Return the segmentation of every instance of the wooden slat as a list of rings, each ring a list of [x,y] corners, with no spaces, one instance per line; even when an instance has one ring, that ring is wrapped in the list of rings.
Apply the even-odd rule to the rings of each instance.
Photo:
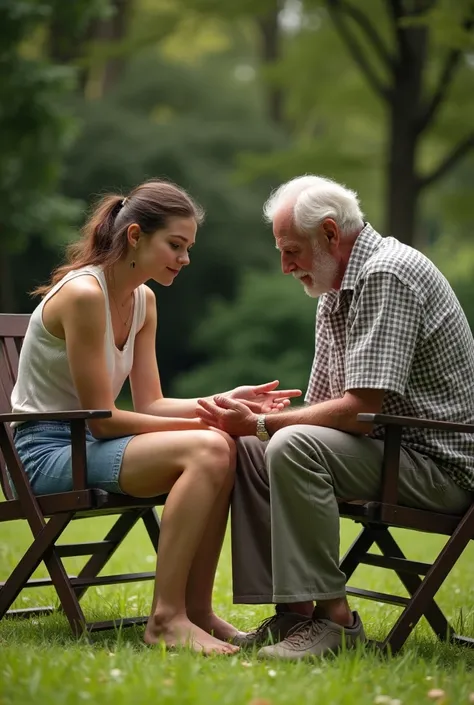
[[[112,629],[121,629],[126,627],[143,625],[147,623],[149,618],[148,616],[139,616],[141,617],[123,618],[117,618],[116,620],[98,621],[87,624],[87,632],[91,632],[102,631]]]
[[[357,597],[399,606],[406,606],[409,602],[409,598],[391,594],[355,588],[348,586],[346,588],[346,594]]]
[[[25,336],[30,318],[30,314],[0,314],[0,337],[13,337],[22,338]]]
[[[340,516],[372,525],[390,526],[443,535],[451,535],[461,520],[461,516],[450,515],[395,505],[386,505],[370,501],[363,505],[346,502],[340,505]],[[382,509],[384,513],[384,519],[382,519]]]
[[[0,446],[0,484],[4,495],[7,500],[12,500],[14,496],[9,483],[8,478],[6,464]],[[2,411],[9,408],[10,404],[10,400],[7,396],[3,387],[2,380],[0,377],[0,411]],[[0,356],[0,369],[2,362]]]
[[[0,414],[0,422],[7,423],[15,422],[42,421],[70,421],[83,419],[85,420],[97,418],[110,418],[113,413],[109,410],[69,410],[67,411],[41,412],[10,413]]]
[[[474,424],[468,424],[417,418],[409,417],[395,416],[383,414],[374,414],[362,413],[357,415],[357,420],[364,423],[371,423],[379,425],[385,425],[400,426],[422,428],[427,428],[444,431],[449,431],[467,433],[474,433]]]
[[[391,557],[380,555],[367,553],[360,558],[360,563],[371,566],[384,568],[415,575],[425,575],[431,567],[431,564],[424,563],[403,558]]]
[[[79,588],[106,585],[110,585],[151,580],[155,579],[155,572],[145,572],[143,573],[133,573],[109,575],[85,578],[79,578],[72,576],[68,576],[70,586]],[[39,578],[37,579],[30,579],[22,588],[37,588],[48,587],[54,584],[50,578]],[[0,587],[4,586],[5,582],[0,582]]]
[[[12,379],[16,382],[18,374],[19,357],[19,353],[14,338],[6,337],[4,341],[6,356]]]
[[[94,491],[89,489],[78,492],[71,492],[37,496],[36,499],[40,509],[45,518],[58,513],[91,509],[95,507],[94,498]],[[12,500],[0,503],[0,522],[26,518],[19,500]]]
[[[63,557],[70,557],[90,555],[110,552],[110,548],[115,548],[115,542],[103,540],[105,541],[62,544],[56,544],[55,549],[58,556]]]
[[[385,429],[384,447],[382,469],[382,487],[381,498],[382,504],[396,504],[398,499],[398,485],[402,429],[400,426],[388,425]]]
[[[4,340],[0,338],[0,386],[3,392],[3,396],[0,400],[0,413],[7,413],[11,412],[11,395],[15,381],[12,376],[11,370],[7,361],[7,353],[5,347]]]
[[[53,606],[38,606],[34,607],[16,609],[7,611],[3,618],[27,619],[33,617],[48,615],[54,612],[56,608]]]
[[[83,519],[106,514],[117,514],[138,509],[163,505],[166,498],[166,495],[149,498],[136,498],[125,495],[112,494],[104,491],[89,488],[85,490],[36,496],[40,509],[46,518],[62,512],[75,511],[74,519]],[[21,519],[25,519],[19,500],[0,502],[0,522]]]

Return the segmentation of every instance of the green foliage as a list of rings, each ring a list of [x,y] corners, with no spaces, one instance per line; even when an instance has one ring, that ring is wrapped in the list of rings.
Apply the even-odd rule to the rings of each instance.
[[[316,301],[304,295],[300,284],[278,272],[254,272],[245,272],[234,301],[214,300],[198,326],[193,342],[197,351],[205,354],[211,361],[180,376],[174,390],[177,395],[191,397],[223,391],[241,384],[261,383],[279,378],[282,388],[306,388],[314,351],[314,325]]]
[[[266,152],[282,141],[277,131],[266,123],[254,88],[238,81],[232,73],[234,58],[223,55],[219,62],[204,58],[194,65],[168,60],[156,52],[144,52],[128,63],[125,73],[117,88],[99,101],[77,101],[76,114],[81,122],[81,131],[65,162],[63,192],[69,197],[86,201],[107,190],[126,191],[148,177],[167,177],[186,187],[205,207],[207,215],[191,257],[192,263],[170,290],[156,287],[159,312],[159,361],[165,389],[177,371],[192,364],[197,355],[189,348],[192,331],[202,316],[210,296],[218,294],[228,298],[233,296],[243,266],[267,267],[273,249],[264,233],[261,212],[262,205],[270,190],[269,182],[242,186],[234,182],[235,162],[240,151]]]
[[[2,250],[9,252],[20,252],[33,234],[43,233],[47,239],[55,241],[64,237],[64,228],[77,213],[74,205],[55,192],[61,168],[61,158],[71,136],[71,125],[64,106],[64,94],[72,88],[73,76],[68,68],[51,65],[46,59],[28,58],[22,53],[22,43],[49,15],[52,3],[11,0],[0,5],[0,211]]]
[[[118,8],[116,0],[0,0],[0,202],[3,260],[8,249],[17,253],[8,260],[16,267],[15,295],[30,290],[36,282],[45,280],[61,255],[59,247],[83,217],[77,211],[106,190],[127,190],[147,177],[166,176],[185,186],[207,209],[207,219],[199,233],[190,266],[170,289],[156,287],[159,312],[158,355],[165,393],[173,386],[184,394],[211,392],[239,383],[279,377],[282,384],[305,387],[312,357],[314,305],[293,282],[273,273],[274,253],[272,239],[261,218],[262,205],[273,186],[301,172],[325,173],[358,190],[369,220],[383,231],[388,114],[347,52],[321,0],[283,3],[278,0],[128,0],[126,28],[106,40],[91,27],[92,17],[108,18]],[[468,310],[472,299],[470,274],[460,273],[455,263],[469,261],[468,244],[472,230],[472,159],[467,159],[424,197],[418,244],[442,264]],[[454,140],[466,133],[474,106],[472,57],[466,52],[443,106],[418,155],[420,172],[427,173],[440,163]],[[425,98],[433,94],[445,58],[453,46],[468,50],[471,35],[455,31],[468,0],[437,0],[436,11],[420,19],[429,23],[432,39],[430,58],[425,68]],[[384,0],[350,0],[368,15],[391,53],[396,49]],[[275,62],[263,64],[263,18],[281,12]],[[283,120],[275,126],[267,116],[273,90],[282,91]],[[388,71],[368,42],[364,43],[368,59],[380,81],[388,80]],[[103,79],[108,62],[121,64],[115,79],[107,83]],[[243,292],[253,287],[262,307]],[[224,342],[212,335],[213,326],[224,333]],[[20,301],[22,310],[32,310],[26,296]],[[294,316],[297,332],[289,334]],[[51,27],[62,28],[52,39]],[[440,237],[440,251],[432,249]],[[260,273],[242,275],[250,269]]]

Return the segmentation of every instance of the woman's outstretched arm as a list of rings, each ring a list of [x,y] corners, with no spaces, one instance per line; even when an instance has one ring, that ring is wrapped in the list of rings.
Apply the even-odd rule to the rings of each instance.
[[[198,407],[198,399],[187,399],[167,398],[163,397],[160,380],[155,348],[157,321],[156,303],[154,293],[147,286],[147,306],[145,324],[136,337],[133,368],[130,377],[134,407],[135,411],[148,414],[160,416],[187,418],[196,418],[196,411]],[[255,412],[268,413],[281,410],[288,406],[290,398],[301,396],[301,390],[278,390],[278,379],[258,386],[251,385],[241,386],[227,392],[220,393],[243,402]]]

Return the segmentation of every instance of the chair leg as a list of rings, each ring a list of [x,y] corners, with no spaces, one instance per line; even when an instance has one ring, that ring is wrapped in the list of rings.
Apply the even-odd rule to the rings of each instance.
[[[54,517],[48,522],[34,538],[33,542],[27,550],[6,581],[0,590],[0,619],[5,615],[8,609],[23,589],[33,573],[44,559],[46,552],[52,549],[56,540],[57,540],[71,520],[72,514],[62,514]]]
[[[433,602],[434,597],[474,534],[474,504],[462,519],[413,595],[409,603],[382,644],[383,649],[396,653],[403,645],[414,627]]]
[[[59,556],[58,557],[53,549],[52,554],[49,558],[45,559],[45,563],[59,598],[63,610],[68,620],[74,635],[79,636],[87,632],[87,622],[74,590],[70,583],[70,579]]]
[[[371,526],[364,526],[356,539],[349,548],[345,554],[340,564],[340,568],[346,576],[346,581],[348,581],[360,563],[361,557],[363,557],[374,543],[375,539],[374,531]]]
[[[84,616],[61,560],[57,555],[54,548],[54,544],[74,516],[70,513],[55,516],[43,527],[0,591],[0,619],[6,614],[9,607],[16,598],[43,559],[61,604],[74,634],[78,635],[84,631],[86,623]]]
[[[113,544],[107,552],[93,555],[86,563],[78,575],[77,578],[95,578],[105,566],[122,542],[144,513],[142,509],[137,511],[127,511],[120,515],[119,519],[115,523],[107,534],[104,540],[113,542]],[[75,589],[75,593],[79,601],[88,589],[88,586],[83,586]]]
[[[433,599],[425,608],[424,615],[434,632],[442,642],[451,640],[454,631],[436,602]],[[394,538],[391,534],[387,527],[377,531],[376,543],[384,556],[406,559],[405,555]],[[421,578],[416,575],[395,571],[398,577],[407,591],[412,597],[423,582]]]
[[[151,541],[155,551],[157,551],[160,533],[160,520],[156,508],[152,507],[143,514],[142,518]]]

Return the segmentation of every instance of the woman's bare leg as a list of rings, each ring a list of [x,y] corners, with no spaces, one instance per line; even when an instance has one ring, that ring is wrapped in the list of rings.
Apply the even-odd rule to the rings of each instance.
[[[212,598],[215,575],[226,529],[230,502],[230,496],[233,488],[236,459],[236,451],[234,442],[231,438],[227,437],[231,453],[231,473],[228,481],[224,484],[216,501],[200,544],[195,556],[188,579],[186,594],[186,608],[189,619],[207,632],[221,639],[228,640],[239,632],[234,626],[224,621],[214,613],[212,605]]]
[[[129,495],[143,497],[169,493],[163,513],[157,559],[157,573],[151,614],[145,632],[145,641],[150,644],[162,640],[169,646],[186,645],[203,652],[233,653],[235,648],[215,638],[190,621],[186,612],[186,589],[192,564],[217,499],[223,488],[234,475],[231,469],[229,444],[220,435],[211,431],[180,431],[143,434],[131,440],[124,454],[120,478],[121,489]]]

